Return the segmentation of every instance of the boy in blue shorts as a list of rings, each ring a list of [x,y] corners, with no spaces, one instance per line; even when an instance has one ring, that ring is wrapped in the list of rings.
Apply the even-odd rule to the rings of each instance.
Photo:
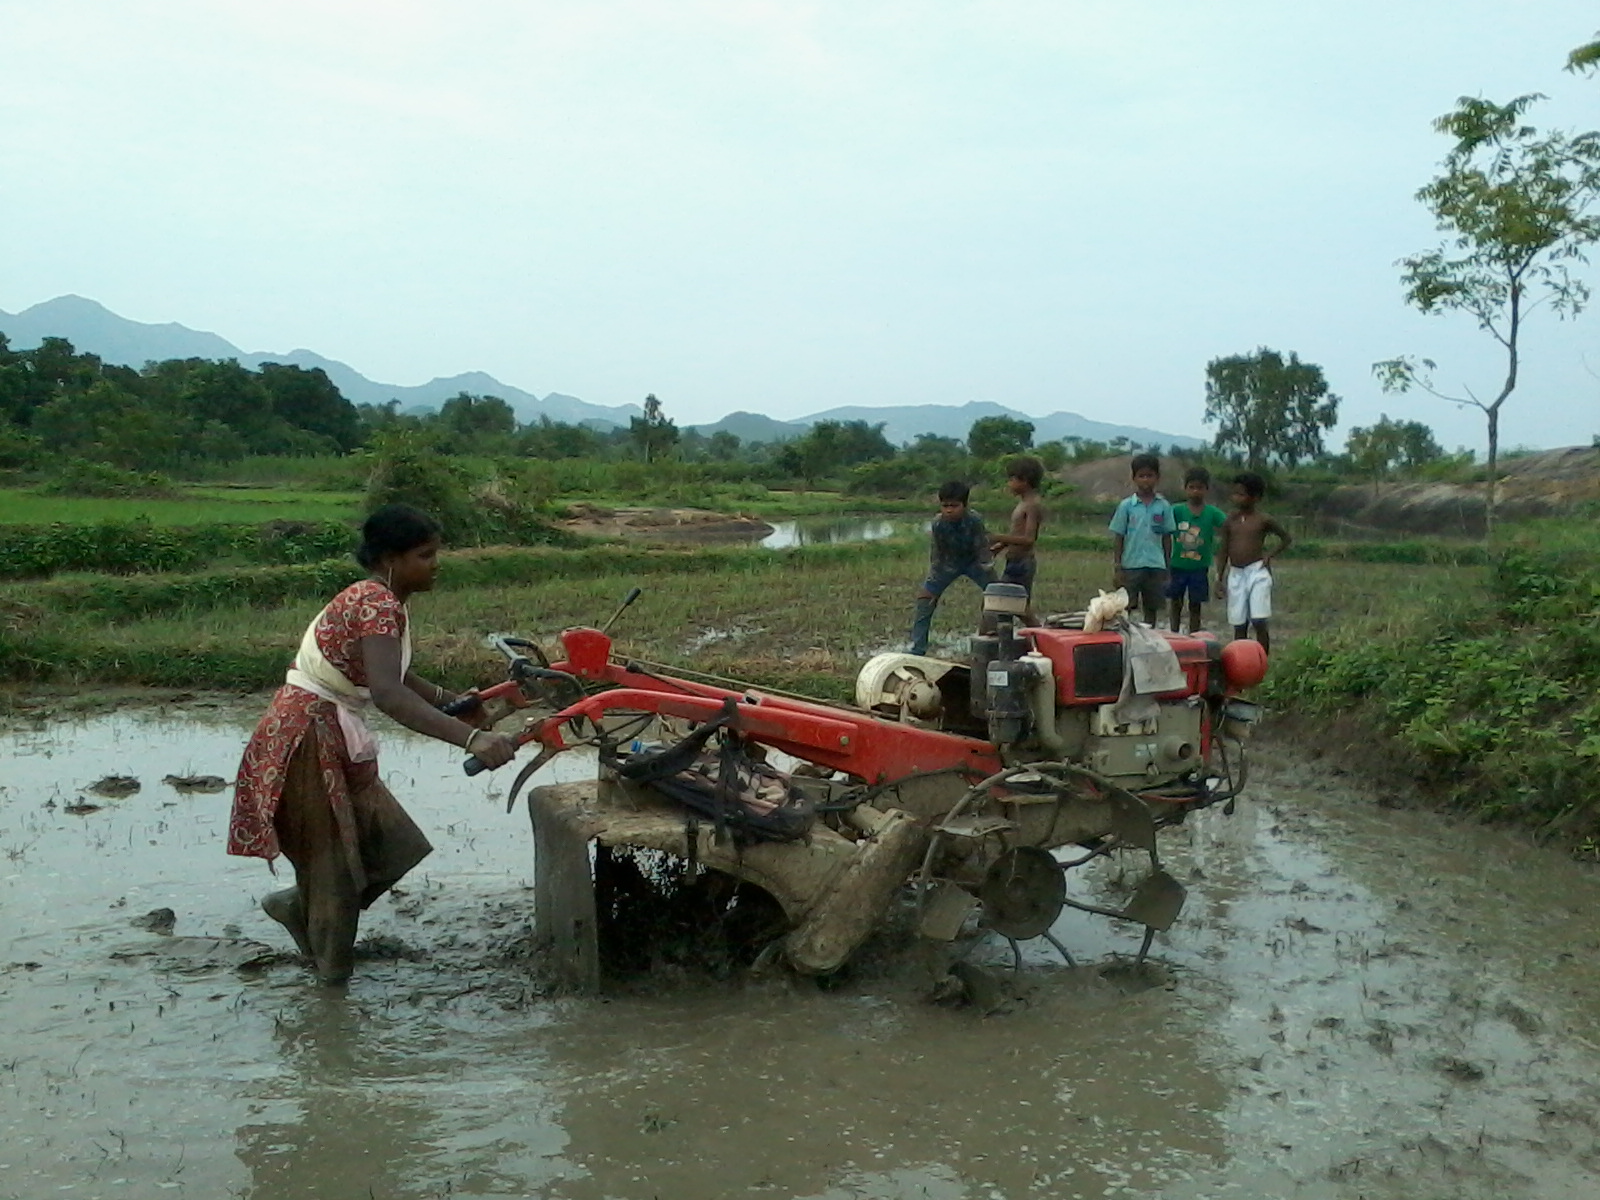
[[[1169,578],[1166,595],[1170,602],[1170,628],[1173,633],[1179,632],[1184,600],[1188,601],[1189,630],[1191,634],[1202,628],[1202,605],[1210,600],[1209,574],[1213,561],[1218,531],[1227,520],[1227,515],[1222,509],[1206,502],[1212,479],[1204,467],[1192,467],[1185,474],[1186,502],[1173,508],[1174,527]]]
[[[962,576],[972,580],[981,590],[994,581],[988,535],[980,516],[968,507],[970,486],[958,481],[948,481],[939,490],[940,515],[930,525],[931,552],[928,574],[916,596],[910,653],[920,655],[927,653],[933,615],[943,591]]]
[[[1136,606],[1142,609],[1146,625],[1155,626],[1162,596],[1167,583],[1173,529],[1171,504],[1155,491],[1160,479],[1160,460],[1155,454],[1141,453],[1132,457],[1130,465],[1135,494],[1126,498],[1118,505],[1109,527],[1113,537],[1113,586],[1125,588],[1128,594],[1130,611]]]

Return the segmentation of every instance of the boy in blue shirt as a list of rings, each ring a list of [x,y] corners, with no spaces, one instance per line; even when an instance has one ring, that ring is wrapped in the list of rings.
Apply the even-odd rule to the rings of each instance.
[[[1173,513],[1170,503],[1155,490],[1160,478],[1160,462],[1156,455],[1144,453],[1133,456],[1130,464],[1135,493],[1121,501],[1109,525],[1113,538],[1113,586],[1127,588],[1131,610],[1135,605],[1142,609],[1146,625],[1154,626],[1167,582],[1173,530]]]
[[[990,540],[980,516],[968,507],[970,486],[958,481],[948,481],[939,490],[940,515],[930,525],[931,554],[929,572],[916,597],[910,652],[919,655],[927,653],[932,618],[940,597],[950,585],[963,576],[972,580],[981,590],[995,580],[991,567]]]
[[[1165,593],[1170,603],[1170,626],[1173,633],[1179,632],[1184,599],[1188,600],[1190,634],[1202,629],[1202,605],[1210,599],[1209,578],[1218,532],[1227,520],[1227,514],[1222,509],[1206,502],[1212,480],[1206,468],[1196,466],[1189,469],[1185,476],[1186,503],[1173,507],[1174,534],[1170,564],[1170,579]]]

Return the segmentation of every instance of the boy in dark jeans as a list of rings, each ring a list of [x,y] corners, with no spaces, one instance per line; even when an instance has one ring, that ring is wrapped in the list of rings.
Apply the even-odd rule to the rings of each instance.
[[[1202,605],[1210,599],[1209,576],[1218,531],[1227,519],[1227,514],[1221,509],[1206,502],[1212,479],[1204,467],[1192,467],[1185,474],[1186,502],[1173,508],[1174,528],[1169,582],[1165,593],[1170,602],[1170,626],[1173,633],[1179,632],[1184,599],[1188,600],[1190,634],[1202,629]]]
[[[1109,525],[1113,538],[1113,586],[1126,588],[1131,612],[1135,605],[1142,609],[1146,625],[1155,626],[1167,580],[1173,528],[1171,504],[1155,490],[1160,478],[1160,460],[1155,454],[1142,453],[1132,457],[1130,465],[1135,494],[1120,502]]]
[[[939,488],[940,515],[930,525],[931,550],[929,572],[916,597],[910,652],[919,655],[927,652],[932,619],[940,596],[956,580],[964,576],[972,580],[981,590],[995,580],[990,564],[989,538],[980,516],[968,507],[970,488],[966,483],[950,480]]]

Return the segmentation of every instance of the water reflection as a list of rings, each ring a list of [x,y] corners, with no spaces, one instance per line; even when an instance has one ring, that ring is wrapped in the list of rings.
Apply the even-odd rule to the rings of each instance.
[[[392,995],[371,1007],[329,988],[309,995],[276,1020],[276,1038],[284,1069],[252,1107],[255,1119],[237,1128],[235,1153],[251,1174],[250,1200],[348,1200],[352,1197],[519,1196],[539,1193],[570,1170],[560,1154],[567,1137],[551,1118],[541,1046],[524,1018],[514,1048],[469,1063],[437,1023],[411,1010],[396,1018]]]
[[[881,540],[893,537],[910,529],[910,523],[877,518],[849,518],[841,519],[787,521],[774,523],[773,532],[757,543],[762,547],[772,549],[784,549],[802,546]]]

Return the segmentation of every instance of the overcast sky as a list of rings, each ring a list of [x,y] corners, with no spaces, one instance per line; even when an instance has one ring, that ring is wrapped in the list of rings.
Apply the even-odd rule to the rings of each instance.
[[[1424,397],[1382,397],[1368,373],[1371,361],[1407,351],[1440,361],[1442,382],[1494,393],[1502,367],[1468,318],[1414,316],[1403,306],[1394,261],[1437,240],[1414,196],[1448,145],[1429,125],[1462,94],[1549,93],[1534,119],[1568,129],[1600,126],[1600,80],[1564,74],[1565,54],[1600,27],[1594,0],[1306,0],[983,1],[520,0],[0,0],[0,307],[11,312],[65,292],[89,295],[128,317],[214,330],[249,351],[309,347],[392,384],[479,368],[528,390],[620,405],[655,391],[683,424],[742,408],[786,418],[841,404],[1000,402],[1037,415],[1059,410],[1200,435],[1205,362],[1266,344],[1322,364],[1344,401],[1344,427],[1387,413],[1430,421],[1447,445],[1480,444],[1482,418]],[[1600,309],[1567,323],[1540,316],[1527,329],[1525,372],[1502,426],[1506,445],[1586,444],[1600,429]]]

